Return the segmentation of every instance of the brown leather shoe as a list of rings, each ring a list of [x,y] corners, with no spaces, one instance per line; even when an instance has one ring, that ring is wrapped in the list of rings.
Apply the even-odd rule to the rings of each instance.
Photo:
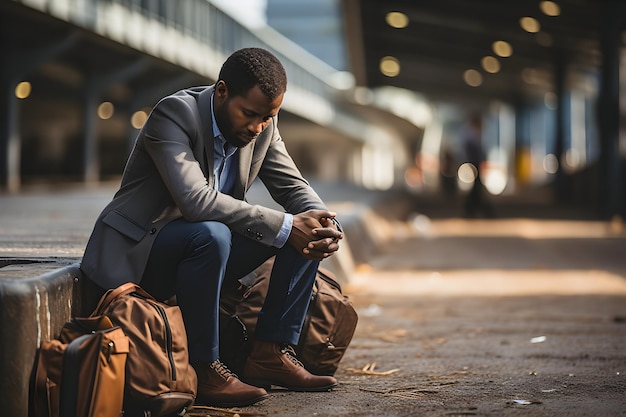
[[[243,379],[250,384],[268,389],[273,385],[283,387],[293,391],[327,391],[337,386],[338,382],[334,377],[313,375],[305,369],[302,363],[298,360],[292,347],[288,345],[280,345],[280,343],[256,341],[244,367]]]
[[[198,390],[196,400],[196,404],[200,404],[221,407],[238,407],[247,406],[258,402],[268,397],[268,395],[265,389],[245,384],[219,360],[212,362],[198,363],[193,365],[198,377]]]

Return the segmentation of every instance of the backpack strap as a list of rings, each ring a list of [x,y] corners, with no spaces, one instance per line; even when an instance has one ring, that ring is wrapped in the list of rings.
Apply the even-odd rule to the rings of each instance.
[[[101,315],[103,310],[117,298],[129,294],[134,293],[138,294],[144,298],[149,299],[155,299],[151,295],[141,288],[138,284],[132,282],[128,282],[121,285],[114,289],[110,289],[103,295],[91,316]]]
[[[76,417],[76,410],[78,399],[79,386],[81,382],[80,377],[80,368],[81,364],[80,351],[80,346],[94,334],[85,334],[72,341],[66,348],[63,354],[62,367],[62,381],[60,391],[60,402],[59,406],[60,410],[60,416],[69,417]],[[93,389],[93,387],[85,387],[88,389]]]

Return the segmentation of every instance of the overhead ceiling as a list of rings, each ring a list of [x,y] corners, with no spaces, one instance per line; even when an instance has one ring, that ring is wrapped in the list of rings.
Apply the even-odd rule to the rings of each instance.
[[[600,4],[613,3],[612,11],[620,14],[621,30],[626,20],[624,2],[609,0],[554,0],[560,11],[559,16],[549,16],[542,11],[539,0],[438,0],[434,1],[378,0],[343,0],[342,4],[347,37],[351,71],[356,75],[357,85],[372,87],[387,85],[409,89],[423,94],[434,100],[479,103],[495,99],[512,101],[554,90],[554,76],[557,65],[594,71],[599,68],[601,61],[599,30],[602,26]],[[396,58],[400,71],[397,76],[388,76],[381,73],[380,64],[384,57]],[[385,21],[389,12],[400,12],[408,17],[408,25],[403,28],[393,28]],[[526,32],[520,25],[520,18],[532,17],[540,24],[540,31],[535,33]],[[500,57],[493,51],[493,42],[506,41],[512,48],[512,56]],[[487,72],[481,65],[481,61],[486,55],[497,59],[500,68],[497,73]],[[465,71],[476,70],[483,81],[477,86],[470,86],[464,80]]]
[[[0,32],[4,47],[6,70],[16,70],[36,87],[36,94],[45,98],[62,99],[72,97],[82,97],[89,77],[97,82],[113,84],[106,92],[105,99],[126,101],[143,93],[147,103],[155,102],[163,93],[160,87],[165,86],[172,91],[189,83],[207,83],[206,79],[181,67],[147,55],[69,23],[16,2],[0,0]],[[120,78],[119,84],[110,81],[116,78]],[[124,75],[123,70],[129,73]]]

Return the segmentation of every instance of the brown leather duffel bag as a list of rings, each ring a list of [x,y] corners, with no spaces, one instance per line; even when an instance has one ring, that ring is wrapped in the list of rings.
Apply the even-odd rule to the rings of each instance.
[[[299,359],[309,372],[320,375],[334,375],[353,337],[358,320],[357,313],[349,298],[342,293],[341,287],[330,270],[319,267],[314,285],[312,297],[301,333],[298,345],[294,347]],[[223,291],[220,306],[220,357],[232,371],[241,373],[252,344],[258,314],[262,307],[267,293],[273,262],[272,258],[263,264],[252,274],[240,280],[241,287],[233,292]]]
[[[125,365],[129,348],[128,338],[119,327],[114,327],[108,317],[95,317],[91,318],[73,318],[65,324],[58,339],[43,341],[38,349],[29,396],[29,417],[118,417],[122,414],[125,377]]]

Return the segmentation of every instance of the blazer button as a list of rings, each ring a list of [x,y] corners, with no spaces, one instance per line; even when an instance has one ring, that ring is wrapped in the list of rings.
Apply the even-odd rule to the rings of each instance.
[[[152,228],[150,231],[150,234],[155,234],[157,230],[156,228]]]
[[[262,233],[257,232],[256,235],[256,240],[258,240],[258,241],[262,240],[263,236]]]

